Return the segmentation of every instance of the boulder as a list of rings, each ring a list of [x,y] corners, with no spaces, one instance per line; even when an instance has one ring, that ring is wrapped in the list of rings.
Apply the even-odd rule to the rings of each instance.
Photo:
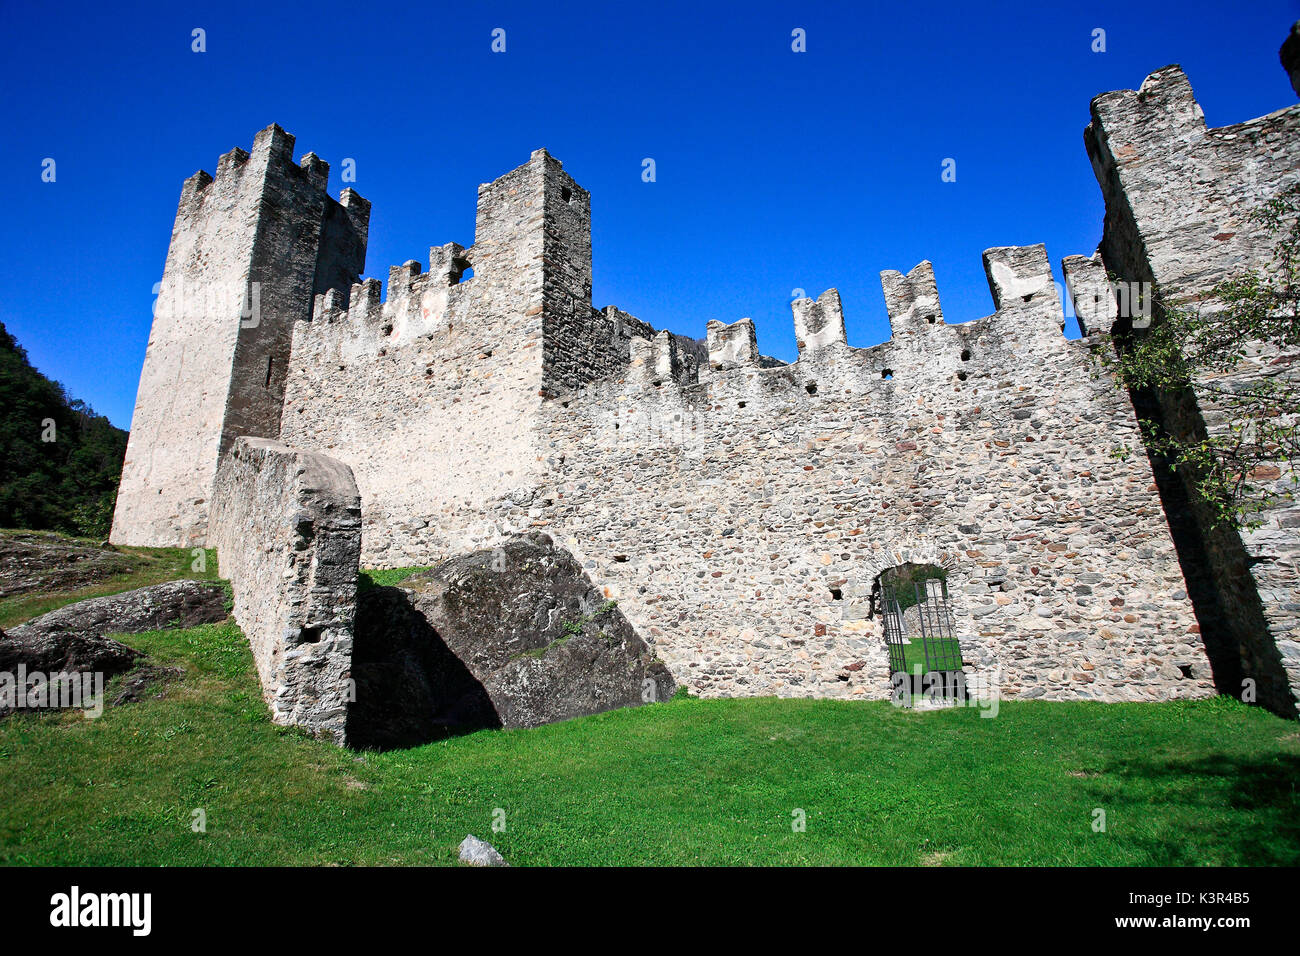
[[[200,624],[225,620],[228,613],[225,607],[225,591],[219,583],[190,580],[176,580],[103,597],[89,599],[57,609],[10,630],[10,637],[31,641],[41,637],[57,637],[61,635],[97,636],[109,633],[136,633],[174,627],[191,627]]]
[[[132,558],[110,547],[105,547],[47,532],[14,531],[0,534],[0,599],[22,594],[40,591],[76,589],[133,570],[137,564]]]
[[[509,865],[495,848],[486,842],[472,835],[468,835],[459,846],[459,859],[467,865],[485,867],[508,867]]]
[[[404,581],[400,587],[364,589],[359,595],[352,672],[357,691],[348,716],[348,742],[353,746],[383,748],[409,745],[486,727],[526,727],[669,698],[676,688],[670,674],[615,605],[595,587],[574,558],[543,534],[513,538],[499,547],[463,555]]]
[[[105,635],[109,633],[136,633],[168,627],[184,627],[226,619],[225,592],[219,584],[186,580],[165,583],[105,597],[95,598],[63,607],[0,634],[0,673],[18,674],[21,668],[27,673],[101,673],[105,681],[135,668],[142,659],[141,653]],[[114,703],[138,699],[157,683],[178,675],[175,668],[144,668]],[[8,710],[0,703],[0,717]]]

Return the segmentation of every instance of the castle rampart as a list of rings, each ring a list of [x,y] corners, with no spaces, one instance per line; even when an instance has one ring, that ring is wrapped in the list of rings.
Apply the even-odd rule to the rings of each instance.
[[[1043,245],[989,248],[983,258],[995,311],[971,322],[947,323],[931,263],[880,274],[891,339],[865,349],[850,345],[837,290],[791,303],[799,357],[790,365],[760,354],[752,320],[703,322],[704,342],[656,329],[615,307],[592,308],[591,197],[545,150],[479,190],[474,242],[431,247],[427,269],[414,259],[389,270],[386,297],[378,278],[361,280],[370,206],[349,189],[336,204],[323,191],[329,168],[313,153],[291,164],[292,137],[274,126],[184,186],[141,386],[113,540],[172,544],[204,541],[215,466],[239,434],[277,437],[291,454],[325,454],[353,472],[361,503],[364,566],[426,565],[539,529],[566,546],[684,683],[707,695],[882,697],[889,692],[887,655],[871,596],[882,571],[911,562],[943,567],[967,669],[1013,698],[1157,700],[1239,690],[1242,675],[1258,679],[1267,704],[1284,711],[1300,678],[1293,507],[1274,509],[1260,534],[1214,532],[1143,453],[1135,402],[1188,432],[1220,423],[1202,396],[1128,396],[1110,374],[1108,333],[1129,334],[1131,301],[1117,301],[1106,271],[1189,303],[1240,264],[1267,261],[1268,251],[1248,212],[1300,178],[1299,107],[1221,130],[1209,130],[1180,70],[1166,67],[1134,90],[1099,96],[1085,140],[1108,203],[1101,251],[1061,263],[1084,339],[1065,339],[1063,307]],[[235,299],[187,313],[181,289],[188,282],[236,285]],[[260,287],[260,322],[242,322],[243,290]],[[1262,353],[1240,375],[1277,369]],[[221,546],[238,547],[226,524]]]
[[[1278,239],[1251,218],[1265,202],[1300,184],[1300,106],[1291,106],[1260,118],[1221,128],[1208,128],[1185,73],[1171,65],[1149,75],[1139,89],[1106,93],[1094,99],[1085,143],[1107,205],[1100,254],[1108,271],[1124,284],[1148,283],[1158,294],[1152,319],[1158,326],[1166,305],[1199,310],[1218,309],[1212,290],[1219,282],[1247,271],[1270,272],[1272,250]],[[1173,476],[1161,468],[1161,490],[1222,691],[1239,695],[1250,680],[1260,700],[1279,712],[1294,715],[1300,694],[1300,589],[1296,573],[1300,563],[1300,507],[1292,500],[1293,476],[1283,468],[1266,469],[1251,479],[1276,493],[1273,505],[1260,515],[1261,527],[1243,532],[1219,522],[1186,482],[1194,479],[1185,468]],[[1133,396],[1142,411],[1181,438],[1196,440],[1205,434],[1222,435],[1232,426],[1220,396],[1276,375],[1295,376],[1297,352],[1279,355],[1275,348],[1254,346],[1232,372],[1199,375],[1190,388],[1176,393],[1147,392]],[[1122,313],[1113,322],[1118,338],[1146,334]]]
[[[580,557],[679,678],[709,695],[757,694],[882,697],[888,693],[886,649],[868,600],[880,571],[912,560],[945,566],[962,644],[973,671],[1002,680],[1002,693],[1014,697],[1149,699],[1209,694],[1209,669],[1146,461],[1113,454],[1137,436],[1132,408],[1094,357],[1093,341],[1068,341],[1043,247],[990,249],[984,258],[998,312],[970,323],[945,325],[928,263],[903,276],[881,274],[895,331],[890,343],[860,350],[830,337],[795,362],[780,368],[759,368],[751,323],[710,323],[710,376],[694,385],[663,375],[658,342],[638,348],[629,372],[546,404],[545,443],[559,452],[530,508],[499,502],[498,524],[542,526]],[[836,330],[837,295],[793,302],[797,322],[821,303]]]

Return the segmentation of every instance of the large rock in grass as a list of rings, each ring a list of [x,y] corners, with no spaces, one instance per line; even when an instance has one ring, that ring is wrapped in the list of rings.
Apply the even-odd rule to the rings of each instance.
[[[543,535],[527,535],[499,547],[458,557],[391,588],[371,588],[359,593],[352,667],[357,696],[349,711],[347,739],[352,746],[380,748],[407,745],[484,727],[526,727],[669,698],[676,689],[671,676],[615,605],[596,589],[571,555]]]
[[[227,616],[224,588],[219,583],[188,580],[176,580],[107,596],[89,599],[57,609],[10,630],[9,636],[28,640],[77,636],[97,636],[109,633],[137,633],[168,628],[180,628],[224,620]]]
[[[20,667],[28,674],[102,674],[105,681],[136,668],[143,659],[141,653],[105,635],[109,633],[136,633],[173,627],[188,627],[226,619],[225,592],[219,584],[186,580],[174,581],[72,604],[0,633],[0,673],[19,674]],[[116,703],[139,699],[149,686],[175,675],[170,669],[150,667],[136,673],[133,684]],[[11,709],[0,702],[0,717]]]
[[[51,532],[27,531],[0,532],[0,599],[32,592],[75,589],[132,571],[138,563],[135,559],[114,549],[67,537]]]
[[[28,673],[102,673],[105,680],[131,669],[142,655],[137,651],[115,640],[100,635],[15,628],[7,632],[0,632],[0,673],[16,675],[21,667]],[[0,703],[0,714],[4,714],[4,706]]]

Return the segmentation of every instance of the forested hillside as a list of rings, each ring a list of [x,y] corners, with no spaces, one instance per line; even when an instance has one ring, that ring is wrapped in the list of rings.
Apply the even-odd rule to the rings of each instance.
[[[29,363],[26,353],[0,322],[0,527],[55,530],[91,537],[105,537],[109,531],[115,497],[128,435],[81,401],[70,398],[62,386],[43,375]]]

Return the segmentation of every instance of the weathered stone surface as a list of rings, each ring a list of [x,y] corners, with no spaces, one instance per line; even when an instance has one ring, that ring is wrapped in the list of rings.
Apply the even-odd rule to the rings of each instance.
[[[1171,65],[1149,75],[1139,89],[1110,92],[1093,99],[1085,143],[1107,205],[1101,252],[1106,267],[1127,287],[1148,282],[1170,303],[1206,310],[1220,308],[1211,294],[1216,283],[1245,271],[1269,272],[1278,235],[1271,235],[1250,217],[1263,203],[1300,183],[1300,106],[1295,105],[1240,124],[1209,129],[1185,73]],[[1287,498],[1295,477],[1280,470],[1257,476],[1260,488],[1278,491],[1278,505],[1262,514],[1263,527],[1243,533],[1215,523],[1213,515],[1199,503],[1186,468],[1172,478],[1160,473],[1162,495],[1221,691],[1240,696],[1246,679],[1254,682],[1259,700],[1282,714],[1294,715],[1300,694],[1300,537],[1296,532],[1294,503]],[[1275,349],[1247,343],[1245,358],[1231,372],[1200,375],[1188,391],[1136,396],[1176,435],[1224,434],[1232,426],[1218,396],[1273,376],[1300,376],[1300,349],[1281,354]],[[1282,52],[1285,65],[1295,49],[1294,31]],[[1117,331],[1127,332],[1129,317],[1121,313]]]
[[[102,675],[104,682],[120,674],[127,674],[126,681],[110,705],[118,705],[161,694],[160,685],[185,674],[181,669],[150,664],[135,650],[105,635],[124,634],[221,621],[227,617],[224,589],[217,583],[185,580],[168,582],[109,596],[91,599],[60,608],[0,634],[0,673],[16,675],[21,667],[26,673]],[[9,710],[0,702],[0,717]]]
[[[510,866],[497,850],[489,844],[472,835],[468,835],[459,847],[459,859],[470,866],[495,867],[505,867]]]
[[[405,580],[400,587],[367,589],[360,594],[353,665],[358,694],[349,714],[348,739],[355,746],[388,747],[414,744],[452,733],[488,727],[527,727],[615,708],[668,699],[676,689],[673,680],[619,610],[592,584],[573,557],[541,534],[506,540],[501,546],[452,559],[435,569]]]
[[[97,633],[86,633],[15,629],[0,633],[0,673],[18,674],[20,666],[28,672],[55,673],[103,674],[105,680],[130,670],[141,656],[139,652],[117,641]]]
[[[148,344],[115,511],[111,541],[139,545],[194,545],[205,541],[213,481],[220,461],[237,435],[278,436],[294,321],[310,318],[314,293],[348,288],[364,266],[370,204],[349,189],[335,202],[324,191],[329,166],[311,153],[296,165],[293,160],[294,137],[273,124],[257,134],[251,152],[236,148],[219,158],[215,177],[201,170],[183,184]]]
[[[360,536],[360,500],[349,468],[320,454],[298,451],[264,438],[238,438],[217,475],[211,519],[212,544],[217,548],[221,575],[229,580],[234,594],[234,616],[251,644],[263,691],[276,723],[300,726],[343,743],[349,697]]]
[[[1085,337],[1096,333],[1107,334],[1111,332],[1118,314],[1115,294],[1111,286],[1101,255],[1097,253],[1092,258],[1078,255],[1064,257],[1062,261],[1062,268],[1081,334]]]
[[[45,590],[65,590],[78,588],[132,570],[134,562],[116,550],[68,539],[48,533],[15,531],[0,536],[0,598]]]
[[[190,580],[177,580],[107,596],[89,599],[57,609],[9,630],[10,636],[26,638],[48,638],[57,641],[60,636],[92,636],[133,633],[170,628],[180,628],[224,620],[228,614],[225,608],[225,591],[219,583]]]
[[[755,328],[752,319],[745,318],[730,325],[717,320],[710,320],[706,327],[710,369],[717,371],[738,367],[756,366],[759,361]]]
[[[801,352],[818,349],[833,345],[846,343],[846,334],[841,301],[837,290],[829,289],[815,300],[808,298],[797,299],[792,303],[797,347]]]

